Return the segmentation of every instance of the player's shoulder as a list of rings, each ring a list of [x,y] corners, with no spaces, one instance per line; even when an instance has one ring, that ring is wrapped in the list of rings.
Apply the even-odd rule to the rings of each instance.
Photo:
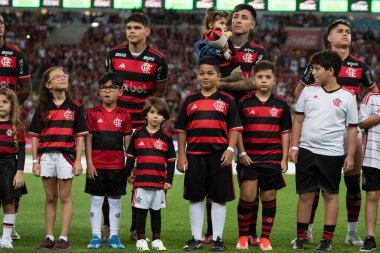
[[[282,102],[283,103],[287,103],[287,100],[283,97],[275,95],[273,95],[273,98],[277,100],[278,101]]]
[[[76,100],[72,99],[69,100],[71,104],[77,107],[81,107],[82,106],[80,102]]]
[[[355,97],[356,95],[349,87],[343,86],[341,90],[344,92],[346,92],[350,94],[350,95]]]
[[[135,135],[140,134],[145,127],[137,127],[134,132],[133,134]]]
[[[8,43],[5,43],[5,47],[8,51],[9,50],[19,53],[22,53],[21,49],[12,44]]]
[[[168,131],[162,129],[160,130],[163,136],[169,139],[170,137],[171,139],[172,134]]]
[[[224,99],[234,101],[234,97],[231,95],[223,91],[220,91],[220,97],[221,95]]]
[[[193,91],[195,92],[192,92],[186,96],[185,97],[183,100],[185,101],[189,101],[194,100],[194,98],[198,96],[198,92],[197,91]]]
[[[364,63],[364,61],[359,58],[355,56],[350,54],[348,58],[347,59],[346,64],[348,65],[352,64],[352,61],[360,63]]]
[[[152,54],[161,59],[162,58],[164,58],[164,54],[158,50],[150,46],[148,47],[148,51],[151,55]]]
[[[101,105],[98,105],[92,108],[89,108],[87,111],[88,114],[91,114],[96,113],[101,111],[100,106]]]
[[[260,49],[265,49],[264,46],[263,46],[252,41],[250,41],[248,45],[253,48]]]
[[[380,91],[376,91],[378,92],[368,92],[364,97],[362,101],[362,104],[368,104],[369,101],[376,98],[380,98]]]
[[[126,48],[126,44],[119,44],[121,45],[117,45],[111,49],[111,53],[113,51],[118,51],[127,49]]]
[[[247,101],[247,100],[251,99],[253,95],[254,95],[256,91],[253,92],[248,94],[247,94],[242,97],[241,98],[239,102],[240,103],[246,103]]]

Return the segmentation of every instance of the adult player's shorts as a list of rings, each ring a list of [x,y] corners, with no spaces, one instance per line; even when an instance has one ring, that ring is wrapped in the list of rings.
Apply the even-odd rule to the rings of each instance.
[[[232,166],[224,167],[221,166],[221,158],[225,150],[218,151],[211,154],[203,155],[195,155],[187,154],[188,164],[188,168],[185,173],[184,190],[184,199],[195,202],[202,201],[206,195],[214,202],[219,203],[223,203],[234,200],[235,196],[234,190]]]
[[[21,197],[22,194],[20,189],[15,190],[13,186],[13,181],[17,171],[16,166],[16,159],[0,159],[0,200],[3,201],[10,201],[15,199]]]
[[[144,209],[148,209],[159,210],[166,207],[166,192],[162,189],[146,187],[139,187],[134,189],[132,200],[132,206],[136,208]]]
[[[380,169],[378,169],[371,167],[363,166],[362,169],[363,172],[362,177],[362,189],[365,191],[379,191],[380,189]]]
[[[332,194],[339,194],[339,183],[340,185],[342,167],[344,162],[344,156],[330,156],[315,154],[308,150],[303,148],[299,148],[298,161],[296,164],[296,190],[298,194],[316,191],[316,190],[320,189],[324,192]]]
[[[40,159],[40,176],[43,177],[56,177],[59,179],[70,179],[74,177],[74,169],[72,165],[66,159],[61,152],[45,152],[47,153],[43,153]]]
[[[262,191],[271,190],[278,190],[285,187],[286,185],[285,181],[284,181],[280,164],[252,164],[248,167],[241,165],[240,170],[240,183],[246,180],[258,180],[258,186]]]
[[[97,196],[107,196],[116,197],[127,194],[126,193],[127,178],[124,169],[97,169],[98,176],[95,176],[95,180],[91,180],[87,178],[86,181],[85,192]]]

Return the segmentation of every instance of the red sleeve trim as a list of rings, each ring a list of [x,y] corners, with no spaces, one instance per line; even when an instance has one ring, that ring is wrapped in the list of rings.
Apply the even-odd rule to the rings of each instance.
[[[23,80],[30,79],[31,77],[31,75],[26,75],[28,76],[22,76],[18,77],[18,79]]]

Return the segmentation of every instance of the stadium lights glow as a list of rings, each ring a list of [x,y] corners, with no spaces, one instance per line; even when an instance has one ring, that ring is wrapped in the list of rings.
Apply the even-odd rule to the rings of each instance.
[[[99,25],[99,23],[98,22],[94,22],[90,25],[92,25],[92,27],[98,27]]]

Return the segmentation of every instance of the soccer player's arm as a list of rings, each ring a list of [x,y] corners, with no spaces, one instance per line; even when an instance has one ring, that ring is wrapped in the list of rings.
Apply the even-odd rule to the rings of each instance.
[[[307,90],[303,90],[296,104],[295,109],[295,115],[293,121],[292,129],[291,134],[291,141],[292,147],[290,153],[290,160],[297,164],[299,149],[302,125],[304,121],[305,115],[304,117],[305,109],[305,99]]]
[[[20,52],[20,58],[17,62],[19,70],[18,77],[18,84],[20,88],[17,92],[17,96],[19,101],[19,104],[22,105],[26,99],[30,96],[32,84],[31,83],[31,76],[29,72],[29,67],[26,58],[22,52]]]
[[[359,127],[363,129],[368,129],[373,127],[376,125],[380,124],[380,115],[378,112],[377,114],[371,110],[371,104],[372,104],[371,100],[376,97],[379,98],[379,96],[375,96],[375,97],[372,96],[368,98],[368,93],[367,96],[364,98],[360,107],[359,122]]]
[[[163,57],[159,59],[157,67],[157,71],[156,82],[154,88],[154,94],[157,98],[158,97],[162,98],[164,95],[167,83],[168,75],[168,65],[166,59]]]
[[[125,174],[128,178],[129,183],[133,183],[134,179],[132,175],[131,177],[133,170],[136,168],[134,168],[136,157],[136,150],[135,146],[136,134],[136,130],[135,132],[130,139],[130,141],[126,152],[126,156],[127,158],[124,170],[125,170]]]
[[[223,90],[243,91],[248,91],[256,89],[252,78],[248,78],[237,81],[228,82],[226,81],[222,81],[222,80],[218,82],[218,88],[222,89]]]
[[[89,134],[86,136],[85,149],[86,162],[87,166],[86,173],[87,178],[91,180],[95,180],[95,176],[98,176],[96,169],[93,163],[92,154],[92,145],[93,133],[92,135],[93,129],[92,125],[93,119],[91,116],[91,111],[87,111],[86,116],[86,122],[89,130]]]
[[[73,131],[75,140],[75,148],[76,154],[73,168],[75,172],[75,176],[79,176],[83,171],[83,167],[81,161],[84,139],[88,134],[88,130],[82,105],[80,105],[76,108],[74,122],[74,127]]]
[[[124,127],[124,147],[125,153],[128,149],[128,147],[130,142],[133,129],[132,126],[132,121],[128,112],[126,112],[127,114],[126,121]]]
[[[41,124],[43,124],[40,114],[40,112],[39,108],[37,108],[33,116],[30,126],[29,133],[28,133],[32,138],[32,154],[33,164],[32,171],[35,176],[40,176],[40,167],[38,153],[38,147],[41,131],[42,131]]]
[[[106,57],[105,66],[106,72],[113,72],[114,70],[112,64],[112,59],[114,54],[112,50],[110,50],[107,55]]]
[[[253,163],[252,159],[247,154],[245,151],[244,145],[243,142],[242,132],[239,132],[239,134],[237,144],[238,156],[239,162],[246,166],[248,166]],[[243,126],[244,128],[245,122],[244,107],[244,103],[245,97],[243,97],[239,102],[238,107],[238,112]]]
[[[308,85],[313,84],[315,81],[313,76],[312,73],[313,70],[312,65],[308,65],[306,68],[304,73],[298,83],[296,87],[294,92],[296,100],[297,99],[298,99],[300,95],[307,84]]]
[[[13,186],[16,190],[17,189],[21,188],[24,184],[24,175],[25,155],[25,141],[24,130],[21,124],[22,123],[18,124],[18,136],[17,134],[18,142],[18,150],[16,163],[16,167],[17,171],[13,181]]]
[[[186,131],[188,123],[187,106],[187,100],[185,100],[181,107],[175,126],[174,132],[177,133],[178,147],[178,149],[177,170],[183,173],[185,172],[188,166],[188,163],[186,155],[186,148],[187,136]]]
[[[366,88],[368,92],[375,92],[379,91],[379,90],[376,83],[371,71],[369,67],[365,63],[361,63],[363,64],[363,68],[361,80],[361,84]]]
[[[280,122],[281,139],[282,143],[282,150],[283,154],[282,158],[281,163],[282,172],[285,173],[288,169],[289,146],[290,142],[290,134],[292,126],[290,109],[287,103],[285,103],[284,109]]]
[[[164,189],[166,190],[172,188],[173,180],[174,176],[175,164],[176,158],[176,154],[172,138],[171,136],[168,140],[168,150],[166,154],[166,176]]]
[[[358,120],[359,122],[358,115],[357,104],[356,100],[356,96],[350,94],[350,99],[348,103],[347,104],[347,114],[346,119],[348,142],[348,146],[347,153],[343,166],[343,171],[346,172],[351,171],[354,167],[354,159],[356,147],[357,139],[357,134]]]

